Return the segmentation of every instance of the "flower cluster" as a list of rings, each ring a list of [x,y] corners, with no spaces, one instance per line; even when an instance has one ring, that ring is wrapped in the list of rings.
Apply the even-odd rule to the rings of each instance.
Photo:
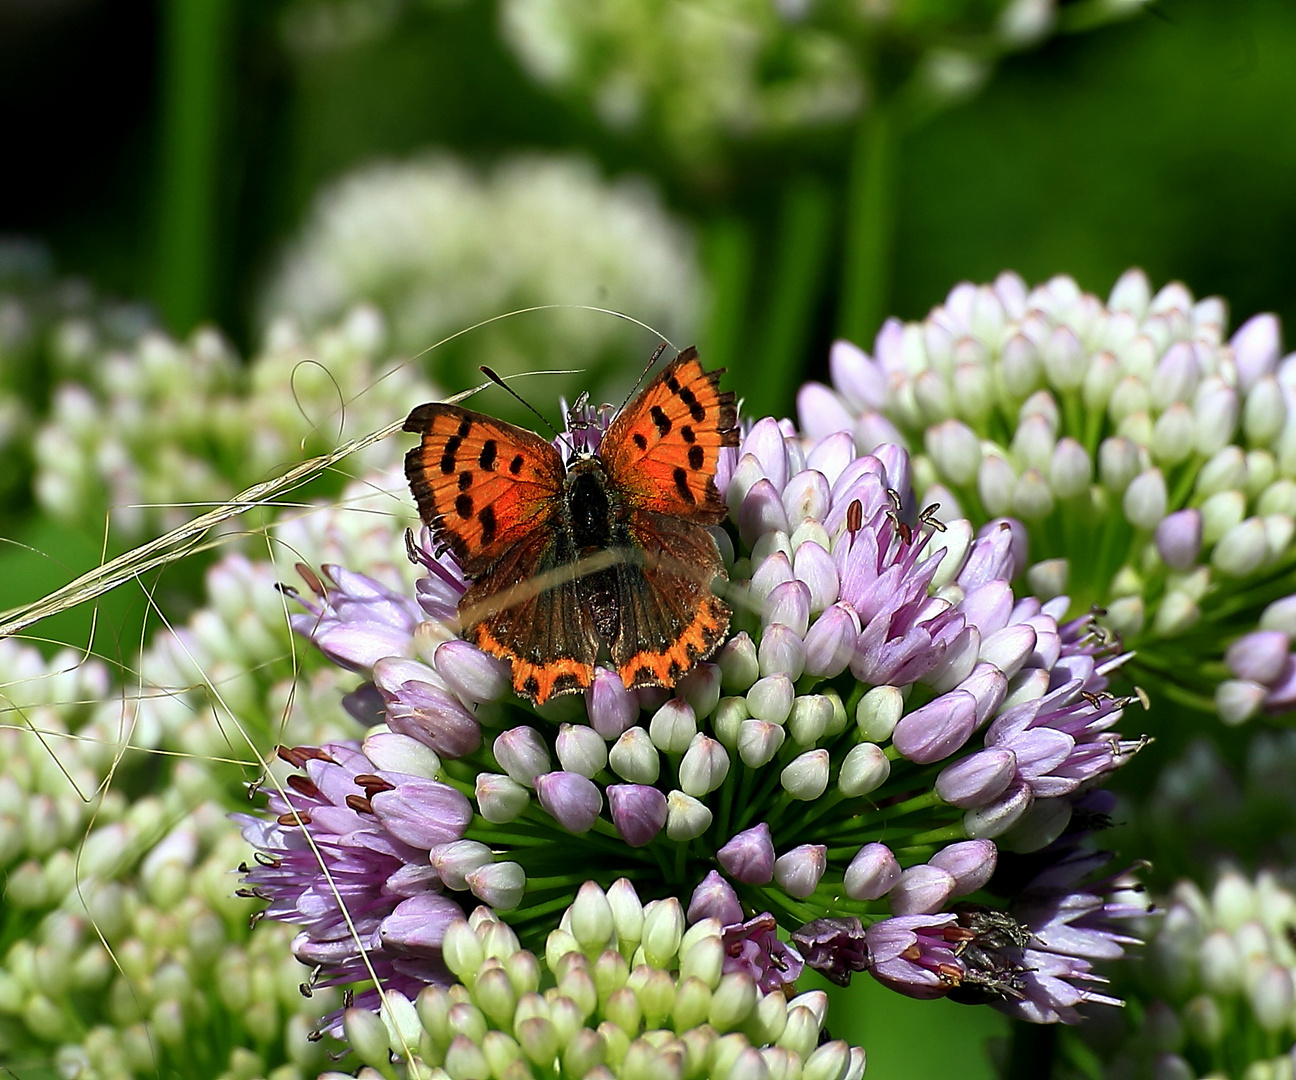
[[[1291,1051],[1296,1037],[1296,954],[1289,931],[1296,915],[1296,897],[1279,876],[1267,871],[1250,878],[1236,871],[1224,871],[1208,894],[1192,881],[1180,881],[1171,892],[1163,918],[1149,938],[1146,958],[1138,972],[1146,1007],[1136,1013],[1107,1017],[1094,1027],[1089,1040],[1101,1056],[1108,1075],[1149,1075],[1186,1080],[1208,1076],[1291,1077],[1296,1060]]]
[[[1014,597],[1010,581],[1020,569],[1023,530],[1003,520],[975,535],[970,524],[915,510],[905,452],[891,445],[861,456],[848,430],[809,440],[783,421],[756,422],[717,472],[732,515],[714,534],[729,568],[736,611],[730,640],[670,691],[626,689],[615,672],[599,668],[583,698],[561,698],[535,711],[512,695],[508,667],[456,636],[463,575],[425,529],[408,552],[426,571],[411,594],[335,566],[307,575],[294,625],[336,663],[363,676],[351,700],[369,705],[375,723],[364,742],[295,747],[282,753],[298,770],[278,787],[264,816],[243,819],[245,834],[264,854],[244,879],[277,916],[300,926],[294,949],[323,985],[373,980],[411,996],[419,981],[437,985],[453,918],[484,902],[534,949],[586,880],[605,888],[624,876],[653,899],[693,897],[689,917],[718,920],[732,957],[765,990],[794,980],[804,960],[842,982],[857,970],[915,998],[962,994],[1043,1022],[1074,1021],[1080,1000],[1100,1000],[1091,961],[1119,957],[1128,941],[1109,924],[1126,910],[1106,897],[1118,884],[1082,885],[1093,864],[1078,856],[1012,906],[956,905],[991,881],[1001,852],[1039,852],[1094,821],[1088,792],[1139,747],[1114,733],[1128,703],[1107,691],[1109,674],[1126,659],[1089,614],[1067,619],[1068,601]],[[376,1007],[378,988],[358,1000]]]
[[[52,330],[52,370],[57,373],[48,416],[34,433],[35,495],[45,512],[100,535],[110,508],[113,539],[176,527],[291,463],[383,426],[410,401],[431,391],[409,364],[375,362],[387,334],[382,317],[372,307],[356,307],[336,326],[304,340],[287,319],[270,328],[265,349],[245,366],[213,329],[199,329],[184,343],[156,329],[142,328],[126,341],[115,340],[95,320],[71,313]],[[380,442],[352,458],[352,467],[366,471],[394,463],[393,448]]]
[[[388,991],[379,1014],[353,1006],[344,1013],[343,1026],[355,1055],[382,1076],[390,1076],[392,1054],[406,1060],[405,1076],[430,1075],[456,1080],[478,1077],[578,1076],[598,1079],[800,1077],[810,1080],[856,1080],[864,1074],[864,1051],[823,1035],[827,996],[816,990],[789,999],[780,989],[764,990],[748,971],[730,971],[721,925],[712,917],[687,925],[682,905],[673,898],[642,903],[630,881],[620,878],[606,890],[587,883],[546,938],[541,955],[522,949],[514,931],[486,906],[450,923],[444,933],[444,959],[457,981],[448,987],[430,986],[413,999]]]
[[[592,392],[614,375],[613,362],[640,348],[644,337],[628,322],[570,306],[578,304],[633,311],[645,322],[676,338],[693,335],[705,290],[688,227],[670,216],[647,180],[605,181],[590,162],[572,156],[527,156],[504,160],[484,176],[448,154],[431,154],[405,162],[370,165],[342,178],[319,195],[308,221],[265,292],[266,321],[288,313],[309,325],[333,321],[357,301],[377,304],[391,326],[393,347],[406,355],[422,355],[443,386],[466,386],[481,380],[477,365],[486,364],[502,374],[581,368]],[[560,305],[556,310],[500,319],[501,314],[538,305]],[[460,342],[437,343],[477,323],[485,323]],[[572,387],[560,373],[549,386]],[[406,395],[402,409],[423,398]]]
[[[4,684],[5,712],[0,734],[0,875],[5,883],[0,912],[0,1057],[18,1071],[49,1061],[61,1075],[120,1080],[172,1072],[188,1076],[257,1075],[276,1067],[282,1080],[312,1077],[324,1063],[324,1054],[305,1037],[334,1002],[328,995],[308,1001],[298,992],[302,969],[289,959],[287,927],[274,926],[250,936],[247,923],[254,906],[231,895],[229,870],[245,849],[229,828],[220,799],[227,787],[198,755],[155,760],[146,772],[127,740],[131,711],[113,696],[106,666],[65,652],[45,661],[36,650],[9,639],[0,641],[0,683]],[[129,784],[145,791],[129,800],[121,789]]]
[[[1069,595],[1107,609],[1102,621],[1140,651],[1131,671],[1160,697],[1209,709],[1216,699],[1223,718],[1236,723],[1259,711],[1285,711],[1286,651],[1276,636],[1232,654],[1225,667],[1221,638],[1254,629],[1265,606],[1284,597],[1283,575],[1296,561],[1296,404],[1290,387],[1296,360],[1281,357],[1279,327],[1271,315],[1254,316],[1225,341],[1226,311],[1218,299],[1195,300],[1184,286],[1172,283],[1153,295],[1145,275],[1133,269],[1122,277],[1105,303],[1062,276],[1032,290],[1008,272],[986,286],[960,285],[921,323],[886,322],[870,356],[843,342],[831,354],[832,388],[810,383],[799,394],[800,419],[811,435],[849,429],[863,452],[892,441],[914,448],[915,485],[928,499],[979,522],[1013,514],[1031,541],[1026,580],[1037,596]],[[1281,631],[1284,610],[1279,604],[1268,617]]]
[[[1052,0],[999,0],[976,7],[906,3],[864,4],[827,0],[707,2],[682,5],[663,1],[631,6],[585,5],[576,0],[509,0],[502,8],[502,35],[535,79],[578,99],[612,129],[648,131],[687,171],[711,179],[728,143],[786,137],[849,120],[868,110],[881,91],[877,60],[883,56],[908,80],[908,93],[925,104],[961,100],[981,86],[998,57],[1034,45],[1054,29],[1058,5]],[[1123,12],[1109,4],[1101,14],[1109,18]]]

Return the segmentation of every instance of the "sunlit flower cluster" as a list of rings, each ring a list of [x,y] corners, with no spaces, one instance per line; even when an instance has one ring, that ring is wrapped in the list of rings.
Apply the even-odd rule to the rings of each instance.
[[[1296,561],[1296,403],[1291,394],[1296,362],[1282,354],[1277,320],[1256,315],[1226,339],[1226,310],[1219,299],[1197,300],[1177,282],[1154,294],[1141,271],[1123,275],[1105,303],[1062,276],[1034,289],[1007,272],[989,286],[960,285],[921,323],[886,322],[870,355],[844,342],[833,348],[831,388],[811,383],[800,392],[800,419],[811,434],[850,429],[862,451],[896,440],[914,449],[915,483],[926,499],[979,522],[1010,514],[1021,522],[1030,542],[1026,582],[1043,598],[1064,593],[1106,609],[1103,622],[1140,651],[1131,671],[1167,700],[1212,708],[1234,724],[1259,711],[1284,712],[1290,676],[1282,605],[1270,609],[1262,628],[1276,632],[1224,657],[1230,639],[1257,627],[1265,606],[1284,597],[1283,575]]]

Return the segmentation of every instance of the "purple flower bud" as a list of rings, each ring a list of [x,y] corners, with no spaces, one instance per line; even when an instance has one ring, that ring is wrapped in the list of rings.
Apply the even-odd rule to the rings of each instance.
[[[1245,635],[1230,646],[1225,655],[1225,663],[1236,678],[1272,685],[1281,675],[1289,654],[1289,640],[1286,634],[1278,630],[1260,630]]]
[[[712,869],[705,877],[693,893],[687,912],[687,920],[691,925],[707,918],[716,918],[722,927],[742,923],[742,909],[737,896],[731,885],[717,872]]]
[[[1235,726],[1245,722],[1257,713],[1264,703],[1268,692],[1264,685],[1242,680],[1224,680],[1216,687],[1215,696],[1216,707],[1222,721],[1229,726]]]
[[[949,418],[927,429],[924,438],[925,449],[940,473],[943,479],[955,486],[969,485],[975,478],[982,454],[981,442],[974,431],[961,421]]]
[[[466,880],[474,896],[497,911],[508,911],[518,906],[525,892],[526,878],[524,869],[516,862],[507,861],[489,864],[467,875]]]
[[[468,888],[466,879],[467,875],[494,861],[490,848],[476,841],[459,840],[438,845],[429,850],[429,862],[446,886],[452,890],[463,891]]]
[[[363,746],[363,752],[378,770],[403,773],[431,780],[436,779],[440,769],[440,762],[435,753],[424,744],[408,736],[392,732],[376,732],[366,737]]]
[[[654,784],[660,774],[660,760],[658,752],[646,730],[636,725],[623,733],[609,752],[609,764],[621,777],[633,783]]]
[[[971,694],[976,702],[976,723],[978,727],[997,712],[1005,699],[1007,693],[1008,679],[1003,671],[993,664],[983,662],[977,664],[970,675],[956,688]]]
[[[942,760],[962,747],[977,726],[976,699],[966,691],[954,690],[901,717],[892,736],[893,746],[905,757],[920,764],[926,764]]]
[[[991,838],[1000,835],[1015,824],[1029,808],[1033,800],[1033,794],[1029,785],[1019,781],[1010,785],[1004,793],[989,803],[968,810],[964,816],[964,830],[970,838]]]
[[[803,639],[794,629],[780,622],[765,628],[757,651],[762,676],[781,675],[792,681],[799,679],[805,668],[805,647]]]
[[[875,900],[887,894],[900,878],[902,871],[891,850],[881,843],[872,842],[863,846],[848,865],[844,877],[844,890],[847,896],[854,900]]]
[[[1014,604],[1012,588],[1006,580],[997,578],[969,589],[959,605],[959,610],[969,625],[977,627],[985,639],[1007,626]]]
[[[800,523],[809,520],[823,522],[831,506],[831,486],[824,474],[814,469],[805,469],[793,476],[783,490],[782,497],[785,511],[790,525],[795,530]]]
[[[546,811],[565,828],[576,834],[587,832],[598,818],[603,802],[599,788],[589,779],[577,773],[562,771],[556,771],[536,776],[534,782],[539,802]]]
[[[638,711],[636,699],[625,687],[617,672],[597,666],[591,686],[585,690],[586,707],[592,728],[604,739],[615,739],[634,723]]]
[[[736,747],[740,760],[750,768],[757,769],[772,761],[786,738],[784,727],[770,722],[753,719],[744,719],[738,726]]]
[[[677,698],[673,698],[660,707],[651,719],[648,730],[653,745],[663,753],[684,754],[697,731],[696,719],[692,708],[684,701]]]
[[[427,892],[402,900],[390,914],[381,921],[380,939],[383,946],[398,952],[426,953],[440,948],[447,928],[452,922],[463,918],[463,912],[459,905],[447,897],[434,893]]]
[[[528,787],[533,787],[537,776],[550,770],[551,762],[547,746],[539,733],[529,726],[518,726],[504,732],[495,739],[492,749],[497,762],[514,781]]]
[[[702,717],[709,716],[716,708],[720,700],[722,676],[720,668],[714,663],[699,663],[680,680],[676,687],[676,695],[683,698],[694,711],[695,716]]]
[[[835,715],[834,702],[825,695],[810,694],[800,696],[796,699],[787,721],[787,731],[796,744],[803,747],[811,747],[824,736]]]
[[[791,935],[792,943],[802,955],[807,965],[820,972],[838,986],[849,986],[853,973],[868,970],[870,963],[865,931],[859,918],[850,916],[838,918],[820,918],[807,924]]]
[[[608,755],[606,744],[596,731],[583,724],[561,724],[555,743],[555,748],[562,768],[592,778],[607,765]]]
[[[1012,750],[1005,748],[993,748],[976,752],[946,767],[938,776],[935,783],[935,791],[945,802],[963,809],[984,805],[996,799],[1006,791],[1016,774],[1016,757]]]
[[[373,813],[391,834],[414,847],[426,850],[436,845],[458,839],[462,836],[472,818],[472,806],[468,799],[455,789],[433,780],[408,778],[389,790],[378,792],[369,799]]]
[[[516,819],[528,806],[531,798],[528,789],[504,774],[477,773],[474,796],[481,816],[487,821],[494,824],[503,824]]]
[[[992,666],[1004,675],[1010,677],[1016,674],[1035,651],[1037,643],[1037,634],[1032,626],[1022,623],[1018,623],[1006,627],[984,639],[981,644],[979,659]]]
[[[762,608],[762,622],[764,626],[783,625],[791,628],[798,637],[803,637],[808,628],[810,609],[810,588],[805,582],[798,580],[789,580],[774,587],[768,595]]]
[[[775,856],[769,826],[763,822],[732,837],[717,853],[717,858],[721,866],[730,877],[745,884],[758,885],[766,884],[772,880]]]
[[[899,879],[888,894],[891,909],[894,915],[900,916],[932,913],[940,910],[955,891],[955,880],[952,874],[938,867],[926,864],[918,864],[903,871]]]
[[[728,641],[716,657],[716,664],[720,668],[723,689],[731,693],[742,693],[749,689],[759,677],[759,666],[757,650],[750,637],[744,632],[739,632]]]
[[[754,718],[778,724],[783,724],[790,712],[795,696],[795,690],[791,679],[785,674],[775,674],[760,679],[750,689],[747,694],[748,709]]]
[[[743,440],[739,454],[752,454],[760,463],[765,477],[769,479],[776,489],[781,490],[785,487],[788,477],[788,463],[783,434],[777,421],[771,417],[764,417],[756,422]]]
[[[789,524],[779,491],[769,479],[761,479],[754,484],[743,500],[737,516],[740,538],[750,548],[763,533],[774,531],[789,532]]]
[[[357,720],[364,727],[369,728],[385,722],[385,705],[382,695],[371,681],[362,684],[342,697],[342,704],[347,713]]]
[[[953,896],[967,895],[985,886],[993,874],[997,863],[997,848],[991,840],[979,839],[950,844],[929,859],[929,864],[948,872],[955,881]]]
[[[856,420],[837,395],[831,389],[817,382],[806,382],[797,394],[797,412],[801,429],[808,439],[815,441],[839,431],[850,431]]]
[[[390,729],[418,740],[446,758],[459,758],[474,751],[481,745],[481,730],[476,720],[451,693],[437,685],[440,681],[431,669],[412,661],[390,658],[377,661],[374,667],[374,682],[387,705],[387,722]],[[426,672],[427,679],[410,676]]]
[[[858,456],[854,439],[849,430],[839,430],[816,442],[807,457],[807,469],[820,473],[828,483],[830,490],[845,469]],[[819,520],[823,520],[822,515],[816,515]]]
[[[1158,363],[1156,373],[1150,384],[1154,403],[1163,410],[1175,401],[1190,401],[1200,378],[1200,367],[1191,343],[1181,341],[1171,345]]]
[[[606,790],[613,823],[624,840],[632,847],[641,847],[653,840],[665,825],[667,818],[667,801],[665,795],[655,787],[633,784],[609,785]]]
[[[1027,544],[1024,538],[1019,542],[1014,527],[1017,523],[1005,518],[991,521],[979,531],[957,580],[965,591],[995,579],[1011,580],[1026,561],[1025,549]]]
[[[728,774],[730,764],[728,754],[720,743],[709,736],[699,733],[692,740],[680,763],[679,770],[680,788],[689,795],[699,798],[718,788]]]
[[[470,703],[492,702],[504,697],[511,687],[511,669],[507,663],[484,652],[468,641],[453,639],[438,645],[434,657],[436,670],[452,691],[464,701]]]
[[[795,551],[793,561],[794,572],[799,580],[805,583],[808,590],[808,613],[821,612],[838,599],[840,583],[836,563],[827,550],[817,541],[805,539]],[[771,619],[770,621],[788,621],[785,619]]]
[[[827,847],[823,845],[801,844],[776,859],[773,871],[775,882],[789,895],[795,898],[803,899],[813,894],[826,869],[827,859]]]
[[[1153,530],[1166,516],[1168,494],[1164,477],[1160,469],[1152,468],[1146,470],[1134,479],[1125,490],[1122,500],[1122,506],[1126,519],[1138,529]]]
[[[1263,313],[1251,317],[1236,331],[1230,341],[1234,351],[1239,380],[1242,389],[1245,393],[1262,377],[1275,371],[1281,350],[1281,334],[1277,318],[1273,314]]]
[[[858,412],[881,409],[886,399],[886,378],[880,366],[874,362],[857,346],[845,340],[836,340],[830,348],[829,369],[833,385],[846,401]]]
[[[964,626],[949,642],[941,659],[923,675],[922,679],[938,693],[944,693],[954,689],[970,676],[976,666],[981,647],[981,634],[975,626]]]
[[[804,672],[813,676],[831,678],[845,670],[853,656],[860,629],[858,617],[849,603],[840,602],[826,609],[808,630],[804,640],[805,651]]]

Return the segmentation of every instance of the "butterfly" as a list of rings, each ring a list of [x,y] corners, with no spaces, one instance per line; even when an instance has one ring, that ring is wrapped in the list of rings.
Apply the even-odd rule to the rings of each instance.
[[[684,673],[714,653],[727,634],[731,610],[712,590],[712,581],[727,577],[715,541],[705,527],[721,522],[728,512],[714,480],[721,448],[738,446],[735,394],[719,390],[720,371],[705,372],[691,346],[666,365],[612,421],[594,453],[572,448],[565,455],[540,436],[487,415],[444,403],[423,404],[411,411],[403,429],[423,436],[405,458],[406,474],[421,514],[441,550],[450,550],[470,583],[459,604],[463,636],[487,653],[511,661],[513,690],[535,704],[589,687],[598,661],[608,657],[626,687],[673,687]]]

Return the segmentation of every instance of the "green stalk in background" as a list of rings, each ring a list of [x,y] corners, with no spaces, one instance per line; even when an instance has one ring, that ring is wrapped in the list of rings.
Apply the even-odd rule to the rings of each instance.
[[[749,316],[748,299],[751,288],[751,273],[754,256],[754,242],[750,226],[737,216],[715,218],[706,224],[703,241],[704,267],[711,292],[710,307],[700,348],[702,357],[708,369],[724,366],[746,379],[747,370],[742,361],[740,350],[745,322]]]
[[[160,67],[162,110],[159,150],[159,192],[157,213],[154,296],[167,323],[178,333],[184,333],[212,312],[217,228],[218,179],[222,130],[222,83],[229,72],[235,12],[233,0],[168,0],[163,4]]]
[[[857,134],[848,177],[843,283],[839,306],[839,334],[868,349],[885,315],[888,301],[894,226],[895,133],[892,119],[882,101],[875,101],[864,115]]]
[[[765,316],[758,338],[753,344],[750,387],[746,391],[748,415],[787,415],[791,409],[797,384],[804,378],[808,341],[821,291],[832,234],[832,199],[826,186],[816,179],[805,177],[793,181],[784,193],[764,308]]]

